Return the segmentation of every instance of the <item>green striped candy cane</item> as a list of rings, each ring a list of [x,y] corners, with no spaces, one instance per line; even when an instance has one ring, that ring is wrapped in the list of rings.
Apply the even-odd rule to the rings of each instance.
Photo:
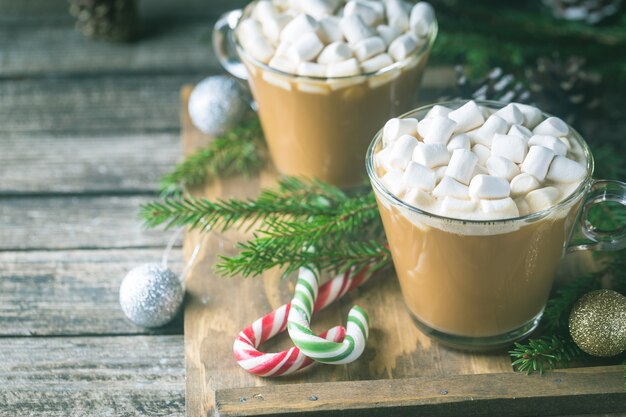
[[[287,327],[289,335],[293,342],[305,355],[318,362],[329,364],[346,364],[354,361],[363,353],[369,330],[369,319],[367,313],[358,306],[354,306],[349,313],[346,334],[343,342],[332,342],[318,336],[310,329],[310,322],[313,310],[317,298],[319,284],[318,279],[312,271],[306,268],[300,268],[294,296],[291,302],[291,307],[288,317],[288,323]]]

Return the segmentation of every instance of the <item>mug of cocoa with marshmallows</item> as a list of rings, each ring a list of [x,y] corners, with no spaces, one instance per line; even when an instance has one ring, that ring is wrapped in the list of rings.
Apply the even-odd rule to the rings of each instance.
[[[522,104],[501,104],[494,102],[455,101],[423,107],[388,121],[370,144],[365,164],[376,198],[404,299],[419,328],[441,342],[460,348],[481,349],[500,347],[525,337],[536,328],[545,306],[559,262],[566,252],[581,249],[617,250],[626,247],[626,230],[602,231],[595,229],[586,219],[590,208],[601,201],[615,201],[626,205],[626,183],[593,180],[593,158],[586,143],[577,132],[560,119],[546,114],[535,107]]]
[[[260,0],[250,3],[245,9],[228,12],[216,24],[213,37],[215,51],[225,69],[238,78],[248,80],[272,159],[280,174],[318,179],[342,187],[362,185],[366,177],[361,165],[370,139],[387,119],[407,111],[412,107],[437,30],[434,12],[429,3],[421,2],[414,5],[402,0]]]

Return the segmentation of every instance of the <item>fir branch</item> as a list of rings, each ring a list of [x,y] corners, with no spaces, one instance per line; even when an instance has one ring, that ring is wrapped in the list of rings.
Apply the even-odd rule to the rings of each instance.
[[[514,360],[512,365],[517,371],[529,374],[537,371],[541,374],[547,369],[553,369],[559,366],[563,366],[582,355],[582,352],[574,342],[568,337],[554,335],[552,336],[545,336],[538,339],[529,339],[527,344],[515,343],[514,347],[509,353]]]
[[[175,167],[173,171],[162,178],[160,182],[161,195],[165,197],[180,194],[181,188],[199,185],[216,176],[224,177],[239,174],[243,174],[248,176],[257,172],[262,168],[265,162],[265,145],[263,141],[263,135],[258,118],[254,119],[212,140],[205,149],[199,151],[189,156]]]

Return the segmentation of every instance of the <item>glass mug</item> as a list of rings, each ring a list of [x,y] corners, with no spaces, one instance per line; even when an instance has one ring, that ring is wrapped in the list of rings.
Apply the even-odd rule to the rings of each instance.
[[[614,201],[626,206],[626,183],[592,179],[594,161],[587,144],[577,132],[570,127],[572,137],[584,154],[587,176],[568,197],[548,209],[511,219],[482,221],[450,218],[423,211],[402,201],[387,190],[377,175],[373,157],[382,144],[382,130],[377,133],[368,149],[366,167],[377,201],[404,300],[420,330],[443,343],[462,349],[487,349],[505,346],[530,334],[538,325],[551,289],[558,264],[566,252],[584,249],[617,250],[626,247],[626,230],[602,231],[596,229],[586,220],[592,205],[605,201]],[[407,113],[400,117],[422,119],[434,104]],[[496,102],[478,101],[481,105],[497,110],[505,105]],[[460,107],[465,101],[438,103],[451,108]],[[578,229],[582,232],[582,241],[573,241]]]
[[[429,54],[437,33],[437,25],[435,21],[425,41],[411,57],[375,72],[346,77],[324,78],[298,76],[274,69],[252,57],[239,43],[236,33],[238,23],[248,16],[255,2],[251,2],[244,10],[234,10],[223,15],[216,24],[213,33],[213,44],[216,55],[225,69],[235,76],[248,81],[255,103],[273,162],[281,174],[318,179],[343,188],[363,185],[365,174],[362,169],[362,163],[371,137],[386,120],[407,111],[413,106]]]

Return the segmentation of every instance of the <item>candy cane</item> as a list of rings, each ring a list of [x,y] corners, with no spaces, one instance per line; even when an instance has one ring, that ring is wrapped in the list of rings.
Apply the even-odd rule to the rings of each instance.
[[[240,332],[233,346],[234,356],[240,366],[250,373],[265,377],[287,375],[310,365],[313,361],[302,353],[297,347],[275,353],[268,353],[260,352],[257,348],[263,343],[286,329],[291,303],[282,306],[265,316],[258,319]],[[320,289],[314,308],[314,312],[321,310],[343,296],[349,291],[365,282],[372,275],[368,268],[364,268],[356,273],[346,272],[337,276],[323,285]],[[320,335],[329,341],[338,342],[343,341],[345,334],[345,329],[341,326],[337,326]]]
[[[312,271],[306,268],[300,268],[299,275],[292,304],[288,318],[287,330],[292,341],[300,350],[305,355],[316,361],[329,364],[346,364],[354,361],[363,353],[368,335],[369,321],[368,315],[362,308],[355,306],[349,311],[347,328],[344,340],[340,342],[330,341],[316,335],[310,328],[310,321],[318,295],[318,279]]]

